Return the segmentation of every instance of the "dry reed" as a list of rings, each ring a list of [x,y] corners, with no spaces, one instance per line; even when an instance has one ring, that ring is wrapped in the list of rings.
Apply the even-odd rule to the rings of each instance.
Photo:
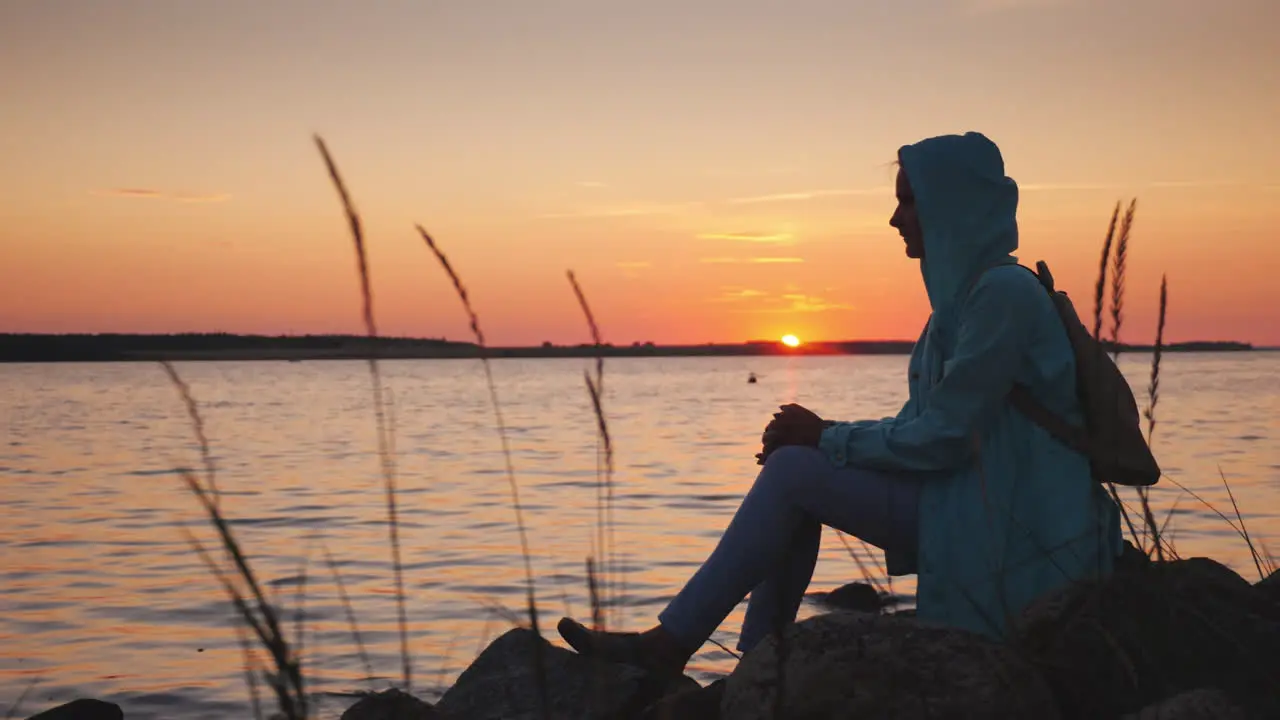
[[[364,668],[366,681],[371,681],[373,677],[373,669],[358,624],[353,607],[343,581],[333,558],[327,547],[323,547],[326,563],[330,569],[348,625],[354,640],[359,658]]]
[[[252,713],[255,720],[262,720],[263,716],[260,696],[254,662],[254,656],[251,645],[243,624],[238,623],[235,625],[238,643],[241,649],[244,664],[245,678],[249,690]]]
[[[1260,579],[1265,579],[1268,575],[1264,572],[1262,558],[1253,541],[1241,513],[1233,492],[1227,479],[1220,466],[1219,474],[1230,501],[1239,524],[1239,531],[1248,547]]]
[[[1167,317],[1167,301],[1168,297],[1167,276],[1162,276],[1160,291],[1156,339],[1154,344],[1151,371],[1148,386],[1148,403],[1143,415],[1147,421],[1147,435],[1148,445],[1153,442],[1156,419],[1156,409],[1159,399],[1159,383],[1161,362],[1164,344],[1164,330]],[[1149,488],[1139,487],[1137,490],[1146,528],[1143,535],[1150,534],[1157,560],[1164,561],[1164,548],[1160,537],[1165,525],[1158,525],[1151,508]]]
[[[616,593],[625,591],[623,579],[617,570],[617,558],[612,551],[617,547],[614,540],[613,499],[613,440],[609,433],[609,424],[604,415],[604,343],[600,337],[600,325],[595,323],[595,316],[573,270],[567,270],[568,281],[585,318],[595,349],[595,382],[589,373],[584,373],[586,388],[591,399],[591,410],[595,415],[597,450],[595,476],[595,551],[604,567],[604,596],[594,589],[591,593],[591,620],[597,630],[603,630],[608,623],[602,608],[595,605],[612,603],[614,610],[618,610]],[[588,561],[588,584],[594,588],[598,583],[592,575],[595,565]],[[600,468],[599,446],[603,446],[605,468]],[[618,588],[611,588],[611,582],[618,582]]]
[[[162,362],[161,365],[172,384],[178,392],[183,403],[194,435],[197,441],[202,462],[205,472],[205,479],[215,504],[219,503],[221,495],[216,482],[215,465],[212,456],[203,420],[189,386],[176,372],[173,366],[167,362]]]
[[[1153,349],[1152,367],[1148,387],[1148,405],[1143,413],[1148,425],[1148,444],[1152,441],[1156,424],[1155,410],[1159,400],[1159,389],[1160,369],[1164,344],[1164,332],[1167,316],[1168,295],[1167,276],[1162,276],[1160,289],[1156,340]]]
[[[240,617],[272,658],[277,672],[267,675],[267,683],[275,693],[280,712],[286,720],[302,720],[308,716],[308,702],[302,677],[300,656],[287,640],[277,613],[268,600],[220,507],[217,496],[214,492],[216,471],[210,455],[202,417],[190,388],[170,362],[163,360],[159,363],[182,399],[201,449],[208,487],[202,485],[199,477],[189,469],[179,468],[178,473],[201,505],[218,534],[223,549],[254,602],[250,604],[246,596],[214,560],[196,537],[184,528],[186,539],[224,589]],[[251,655],[245,647],[246,671],[249,676],[251,697],[255,708],[259,709],[256,682],[252,682]]]
[[[533,643],[533,663],[542,714],[545,718],[550,718],[550,706],[536,600],[530,549],[519,490],[515,475],[507,430],[493,375],[486,342],[478,317],[471,303],[469,295],[459,276],[433,237],[419,224],[416,229],[450,280],[468,318],[471,331],[476,341],[499,436],[525,571],[527,612],[530,626],[536,637]]]
[[[855,548],[849,542],[846,535],[841,531],[837,530],[836,535],[843,545],[850,557],[858,568],[864,580],[881,596],[885,595],[885,590],[876,574],[872,572],[864,562],[861,556]]]
[[[597,424],[597,440],[604,453],[603,473],[599,461],[599,448],[597,459],[597,519],[595,551],[604,567],[605,591],[602,597],[598,590],[599,583],[594,575],[596,565],[589,561],[587,565],[593,624],[599,631],[607,628],[607,617],[599,605],[608,604],[618,612],[616,592],[625,592],[623,581],[618,572],[614,550],[616,546],[614,530],[614,451],[607,421],[603,408],[603,391],[604,363],[602,337],[596,320],[584,293],[573,272],[569,270],[566,275],[586,320],[595,349],[595,365],[596,373],[594,381],[589,373],[583,373]],[[611,582],[618,582],[619,588],[611,588]]]
[[[13,720],[16,716],[27,697],[40,680],[40,676],[34,676],[28,683],[18,697],[6,712],[5,720]]]
[[[362,315],[370,345],[367,359],[372,385],[378,447],[388,514],[388,529],[391,548],[402,662],[402,677],[406,692],[412,692],[412,671],[407,628],[406,599],[404,589],[396,493],[396,469],[391,447],[393,430],[387,422],[381,376],[377,358],[377,342],[378,334],[373,311],[373,299],[366,247],[361,220],[339,171],[323,139],[316,134],[314,140],[337,192],[352,235],[361,285]]]
[[[1117,200],[1109,225],[1106,237],[1103,245],[1099,271],[1095,287],[1093,336],[1097,339],[1101,339],[1102,322],[1107,273],[1115,231],[1121,207],[1121,203]]]
[[[238,576],[248,590],[248,596],[240,590],[232,580],[213,559],[200,541],[188,531],[185,532],[187,541],[227,594],[242,619],[272,659],[276,672],[266,674],[266,681],[274,692],[281,715],[288,720],[303,720],[308,717],[308,704],[303,685],[300,661],[285,636],[278,614],[267,598],[227,521],[195,474],[186,469],[180,469],[179,473],[208,516],[209,521],[217,531],[224,550],[231,558]]]
[[[1109,264],[1115,265],[1112,280],[1111,315],[1113,320],[1112,340],[1117,359],[1119,354],[1119,334],[1123,313],[1124,277],[1127,261],[1128,230],[1137,204],[1133,199],[1126,214],[1124,224],[1121,228],[1120,247],[1116,248],[1115,259],[1111,256],[1122,202],[1117,201],[1103,246],[1098,275],[1095,285],[1095,296],[1093,337],[1100,342],[1107,285],[1107,272]],[[1141,545],[1143,541],[1114,483],[1107,481],[1106,488],[1134,542]]]
[[[1110,309],[1111,321],[1111,339],[1114,355],[1117,359],[1121,351],[1121,331],[1123,320],[1124,297],[1127,269],[1128,246],[1137,202],[1136,197],[1130,203],[1121,222],[1119,235],[1116,241],[1112,270],[1111,287],[1112,292]]]

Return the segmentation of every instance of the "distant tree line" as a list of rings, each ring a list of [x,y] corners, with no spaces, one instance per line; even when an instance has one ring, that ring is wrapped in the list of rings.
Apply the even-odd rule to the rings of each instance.
[[[473,343],[421,338],[375,338],[353,335],[266,336],[223,333],[186,333],[174,334],[0,334],[0,362],[88,362],[175,359],[291,359],[356,359],[373,355],[386,358],[478,358],[481,349]],[[811,342],[793,350],[773,341],[755,341],[738,344],[657,345],[650,340],[625,346],[583,344],[558,346],[548,341],[539,346],[488,348],[490,357],[585,357],[597,354],[610,357],[677,356],[768,356],[773,355],[908,354],[914,344],[909,341],[885,340],[871,341]],[[1165,346],[1167,352],[1211,352],[1252,350],[1251,344],[1239,342],[1189,342]],[[1123,351],[1136,352],[1151,351],[1150,346],[1121,345]]]

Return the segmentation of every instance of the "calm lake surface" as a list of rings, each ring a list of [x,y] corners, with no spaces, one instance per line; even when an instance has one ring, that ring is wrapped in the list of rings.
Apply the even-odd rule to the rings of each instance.
[[[198,466],[199,457],[184,407],[159,367],[149,364],[0,365],[0,475],[4,512],[0,530],[0,706],[6,708],[31,686],[19,717],[82,695],[121,703],[128,717],[248,717],[248,695],[230,604],[182,535],[185,527],[210,544],[213,536],[174,469]],[[310,688],[322,694],[386,687],[400,672],[392,579],[370,380],[365,363],[185,363],[178,366],[200,404],[224,495],[223,506],[252,562],[292,615],[305,567],[305,659]],[[905,395],[905,357],[616,359],[607,362],[605,406],[616,450],[614,548],[625,577],[625,598],[615,622],[636,630],[648,624],[712,547],[755,475],[759,433],[779,403],[801,402],[825,416],[848,420],[894,414]],[[403,551],[416,690],[446,687],[488,640],[506,630],[523,605],[524,579],[501,447],[481,368],[474,360],[383,362],[384,382],[392,392]],[[493,365],[529,531],[539,601],[550,633],[565,608],[583,618],[588,609],[584,564],[596,536],[598,459],[595,425],[583,379],[589,360],[497,360]],[[1252,535],[1280,554],[1280,353],[1166,355],[1154,447],[1168,475],[1229,515],[1233,512],[1218,472],[1226,474]],[[1252,580],[1258,577],[1245,545],[1222,518],[1183,494],[1170,527],[1180,554],[1218,557]],[[828,530],[812,590],[829,589],[861,576],[843,545]],[[367,682],[324,553],[327,548],[346,583],[376,678]],[[690,668],[703,681],[732,669],[733,658],[709,643]],[[1121,363],[1144,397],[1148,357],[1135,355]],[[1154,494],[1161,517],[1181,492],[1164,480]],[[714,638],[732,647],[743,609],[741,605]],[[336,717],[349,699],[321,696],[322,717]],[[894,588],[909,595],[914,585],[905,577]]]

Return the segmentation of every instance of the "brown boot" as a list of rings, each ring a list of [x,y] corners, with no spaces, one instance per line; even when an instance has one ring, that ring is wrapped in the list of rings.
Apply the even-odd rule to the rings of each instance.
[[[597,631],[588,628],[566,616],[559,621],[557,629],[564,640],[579,654],[611,662],[636,666],[658,676],[681,675],[692,653],[685,651],[673,637],[660,625],[643,633]]]

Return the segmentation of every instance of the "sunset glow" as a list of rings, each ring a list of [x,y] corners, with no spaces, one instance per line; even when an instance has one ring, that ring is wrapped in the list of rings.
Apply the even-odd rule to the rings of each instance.
[[[376,13],[334,0],[205,3],[61,1],[0,3],[0,86],[7,90],[0,126],[0,332],[227,332],[272,334],[363,333],[360,287],[346,219],[311,138],[318,131],[334,154],[364,223],[378,330],[387,335],[467,339],[471,331],[448,282],[413,229],[420,222],[449,254],[493,345],[575,344],[589,340],[565,270],[573,269],[608,342],[732,343],[795,332],[809,341],[917,338],[930,309],[919,271],[888,222],[894,206],[892,161],[899,146],[936,134],[980,130],[1001,145],[1009,174],[1020,183],[1020,257],[1026,265],[1044,259],[1072,297],[1090,297],[1107,222],[1117,200],[1139,199],[1127,270],[1123,340],[1152,342],[1161,274],[1169,278],[1167,341],[1233,339],[1280,346],[1273,267],[1280,267],[1280,156],[1273,130],[1280,94],[1258,91],[1274,85],[1280,3],[1242,0],[1207,3],[1131,0],[1118,15],[1098,0],[950,0],[873,3],[654,0],[648,3],[526,2],[387,3]]]
[[[800,346],[801,342],[795,335],[789,334],[784,336],[779,340],[782,344],[788,347],[793,348]]]

